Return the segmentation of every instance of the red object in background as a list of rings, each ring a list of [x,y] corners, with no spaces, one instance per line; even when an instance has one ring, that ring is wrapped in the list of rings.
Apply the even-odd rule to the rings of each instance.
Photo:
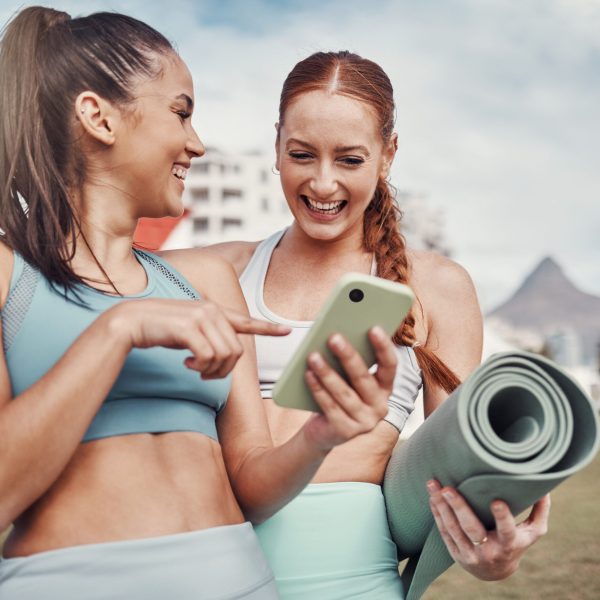
[[[159,250],[163,245],[171,233],[181,221],[187,217],[190,211],[186,208],[180,217],[171,218],[173,217],[155,218],[141,218],[138,223],[134,236],[134,244],[140,248],[152,251]]]

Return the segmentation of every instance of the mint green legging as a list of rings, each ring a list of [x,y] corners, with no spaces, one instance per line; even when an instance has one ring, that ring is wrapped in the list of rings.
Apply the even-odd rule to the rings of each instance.
[[[345,600],[349,599],[376,600],[400,600],[404,598],[398,571],[397,551],[389,530],[381,487],[370,483],[344,482],[336,483],[310,484],[304,491],[270,519],[255,528],[264,552],[273,570],[282,600]]]

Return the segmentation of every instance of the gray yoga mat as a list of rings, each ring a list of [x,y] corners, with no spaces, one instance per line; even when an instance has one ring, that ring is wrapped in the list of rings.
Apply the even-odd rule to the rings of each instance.
[[[547,358],[524,352],[495,354],[473,372],[406,442],[397,446],[388,464],[383,485],[391,531],[399,550],[399,559],[410,558],[402,574],[406,600],[418,600],[432,582],[448,568],[453,562],[438,531],[429,507],[426,481],[434,477],[443,485],[453,486],[463,495],[488,529],[493,528],[494,520],[489,507],[493,499],[504,498],[515,515],[528,507],[568,477],[581,469],[593,459],[599,444],[598,416],[592,402],[573,379]]]

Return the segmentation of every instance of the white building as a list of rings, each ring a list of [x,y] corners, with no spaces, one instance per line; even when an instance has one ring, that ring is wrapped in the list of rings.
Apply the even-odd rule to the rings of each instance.
[[[165,247],[180,247],[203,246],[224,241],[241,240],[258,240],[289,224],[292,220],[280,186],[279,176],[272,172],[272,160],[263,154],[225,154],[214,148],[207,148],[204,158],[193,162],[186,179],[184,202],[191,215],[182,222],[169,238]]]

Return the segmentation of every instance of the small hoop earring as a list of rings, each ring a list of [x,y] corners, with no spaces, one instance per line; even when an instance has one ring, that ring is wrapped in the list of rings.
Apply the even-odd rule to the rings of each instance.
[[[275,164],[274,164],[271,169],[271,172],[275,175],[280,175],[280,171],[277,168]]]

